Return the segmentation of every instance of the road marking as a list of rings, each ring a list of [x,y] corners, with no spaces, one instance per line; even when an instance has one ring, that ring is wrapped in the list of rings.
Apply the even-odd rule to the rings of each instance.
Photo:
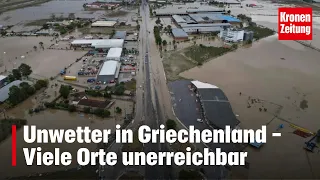
[[[281,133],[272,133],[272,136],[275,137],[281,137]]]

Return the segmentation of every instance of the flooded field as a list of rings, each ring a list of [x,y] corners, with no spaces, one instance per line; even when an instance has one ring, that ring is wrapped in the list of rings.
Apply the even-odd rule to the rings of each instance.
[[[76,129],[76,127],[81,126],[82,127],[87,126],[93,129],[103,129],[114,128],[116,124],[122,124],[121,120],[116,121],[112,118],[104,119],[98,118],[92,115],[83,115],[76,113],[71,113],[64,111],[51,110],[45,111],[35,115],[30,116],[26,113],[28,109],[34,105],[30,98],[23,103],[17,107],[7,112],[10,117],[26,118],[28,121],[28,125],[35,125],[39,128],[56,129]],[[35,166],[27,167],[25,162],[23,153],[22,148],[27,147],[36,147],[41,146],[43,151],[48,151],[53,152],[54,148],[60,148],[61,151],[67,151],[72,153],[73,159],[76,158],[76,153],[79,148],[85,147],[92,151],[96,150],[97,145],[92,143],[93,144],[76,144],[78,143],[69,144],[65,143],[61,144],[28,144],[24,142],[23,137],[23,133],[22,129],[17,132],[17,167],[11,167],[11,138],[6,139],[5,141],[0,144],[0,157],[2,164],[0,171],[0,179],[10,176],[18,176],[61,170],[65,169],[65,167],[59,166],[52,166],[48,167],[44,166],[39,167]],[[76,167],[77,165],[75,160],[71,167]],[[17,168],[19,169],[17,172]]]
[[[69,13],[75,13],[76,18],[77,17],[88,18],[93,18],[103,14],[105,12],[101,11],[84,11],[83,6],[84,3],[90,3],[96,1],[94,0],[76,0],[78,1],[70,0],[54,0],[37,6],[29,7],[12,11],[6,12],[0,15],[0,24],[8,25],[17,24],[21,24],[34,20],[50,18],[51,14],[54,14],[59,17],[61,15],[67,17]]]
[[[76,61],[76,59],[82,57],[85,53],[85,52],[65,50],[57,50],[45,49],[54,43],[49,37],[8,37],[0,39],[1,47],[0,46],[1,58],[1,64],[0,71],[4,73],[5,69],[10,70],[17,67],[22,63],[25,63],[31,66],[34,75],[38,75],[45,78],[49,78],[58,74],[63,68]],[[44,42],[44,50],[40,49],[39,42]],[[37,46],[37,51],[32,47]],[[5,54],[2,52],[6,52]],[[56,55],[59,54],[59,56]]]
[[[320,65],[319,59],[320,53],[305,47],[293,41],[277,41],[277,35],[255,42],[251,48],[241,48],[236,51],[214,59],[200,67],[196,67],[180,74],[182,77],[198,80],[216,85],[222,89],[226,94],[230,101],[234,112],[239,115],[239,119],[243,128],[249,128],[256,129],[262,125],[270,123],[274,120],[273,116],[277,116],[281,120],[268,129],[270,133],[276,130],[279,125],[284,123],[288,129],[288,122],[296,124],[312,131],[316,132],[320,126],[320,114],[318,110],[320,103],[320,75],[319,71]],[[301,139],[301,137],[294,135],[288,137],[287,135],[282,137],[279,141],[270,137],[271,141],[277,142],[264,145],[273,149],[278,147],[289,146],[293,143],[299,148],[298,153],[305,158],[305,152],[302,148],[304,144],[305,139],[301,140],[297,143],[296,138]],[[260,153],[250,154],[252,159],[257,158],[260,163],[274,161],[275,164],[278,158],[270,159],[270,156],[275,150],[262,150]],[[298,167],[292,166],[293,162],[300,163],[295,154],[286,148],[280,148],[279,153],[287,154],[286,159],[291,161],[282,162],[290,165],[288,169]],[[260,169],[265,166],[258,166],[251,174],[251,178],[260,177],[270,178],[270,169]],[[263,101],[248,109],[248,97],[264,100]],[[283,178],[293,178],[292,174],[286,169],[287,174],[283,174]],[[260,107],[266,107],[268,112],[259,112]],[[308,177],[312,177],[308,168]],[[307,101],[307,106],[301,105]],[[281,144],[280,141],[285,141],[286,144]],[[317,157],[319,164],[320,157]],[[253,162],[250,166],[255,166]]]

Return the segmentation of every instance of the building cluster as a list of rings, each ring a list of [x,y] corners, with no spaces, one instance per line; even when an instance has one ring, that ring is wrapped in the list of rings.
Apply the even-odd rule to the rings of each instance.
[[[230,15],[225,14],[225,9],[219,8],[212,6],[202,6],[195,3],[187,3],[189,4],[167,6],[159,9],[155,10],[155,15],[159,17],[166,16],[171,17],[172,21],[177,28],[172,28],[172,34],[175,40],[184,40],[188,39],[188,35],[191,34],[217,33],[219,33],[221,38],[226,41],[232,42],[236,42],[243,41],[245,36],[247,39],[253,37],[252,32],[247,32],[240,29],[242,22],[238,19]]]
[[[127,31],[116,31],[112,39],[85,39],[75,40],[71,42],[71,46],[75,48],[90,48],[94,49],[98,51],[107,52],[106,56],[103,57],[103,62],[97,73],[96,80],[104,84],[108,83],[113,82],[118,79],[121,68],[121,63],[123,52],[124,43],[127,35]]]

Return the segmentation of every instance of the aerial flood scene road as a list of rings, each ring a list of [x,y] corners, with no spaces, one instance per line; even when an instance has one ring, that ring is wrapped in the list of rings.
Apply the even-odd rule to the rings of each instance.
[[[101,1],[89,0],[0,0],[0,156],[1,162],[0,179],[207,179],[320,179],[320,111],[320,1],[255,0],[170,1],[148,0],[105,0]],[[116,125],[120,125],[122,129],[131,129],[136,139],[139,127],[145,124],[156,130],[162,124],[168,129],[181,130],[193,126],[200,130],[224,129],[227,125],[234,129],[258,129],[266,125],[266,143],[251,142],[247,143],[142,143],[135,139],[132,144],[115,143],[116,135],[111,133],[107,143],[25,143],[23,125],[35,125],[41,129],[75,129],[79,127],[89,127],[93,129],[108,129],[115,130]],[[186,152],[189,146],[192,152],[202,152],[205,147],[214,152],[219,148],[226,152],[248,152],[245,165],[201,166],[125,166],[121,163],[114,166],[93,165],[81,166],[74,158],[70,166],[36,166],[36,157],[32,166],[27,166],[23,149],[35,147],[41,147],[42,152],[55,152],[55,148],[60,148],[60,153],[69,152],[76,158],[79,148],[87,148],[91,151],[102,150],[119,154],[126,151],[143,152]],[[278,11],[284,8],[312,8],[312,40],[301,39],[279,40],[282,35],[278,29]],[[18,131],[13,135],[12,125],[16,125]],[[12,154],[16,148],[15,165]],[[272,133],[281,133],[280,137],[274,137]]]

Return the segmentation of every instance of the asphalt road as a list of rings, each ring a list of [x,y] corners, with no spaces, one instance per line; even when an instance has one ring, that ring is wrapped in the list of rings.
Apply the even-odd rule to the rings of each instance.
[[[149,50],[150,46],[149,45],[149,37],[148,39],[150,29],[148,29],[149,13],[149,7],[146,1],[144,0],[142,2],[141,14],[143,25],[139,27],[142,28],[141,34],[143,39],[143,45],[145,48],[145,57],[144,61],[145,65],[144,67],[145,75],[144,97],[145,102],[144,105],[145,109],[144,116],[145,114],[145,119],[144,123],[152,128],[157,129],[162,122],[164,121],[159,103],[159,100],[157,94],[156,89],[152,82],[150,67],[151,65]],[[145,166],[145,179],[170,179],[171,173],[169,166]],[[144,149],[145,153],[152,152],[168,151],[166,144],[152,143],[148,143],[144,145]]]

